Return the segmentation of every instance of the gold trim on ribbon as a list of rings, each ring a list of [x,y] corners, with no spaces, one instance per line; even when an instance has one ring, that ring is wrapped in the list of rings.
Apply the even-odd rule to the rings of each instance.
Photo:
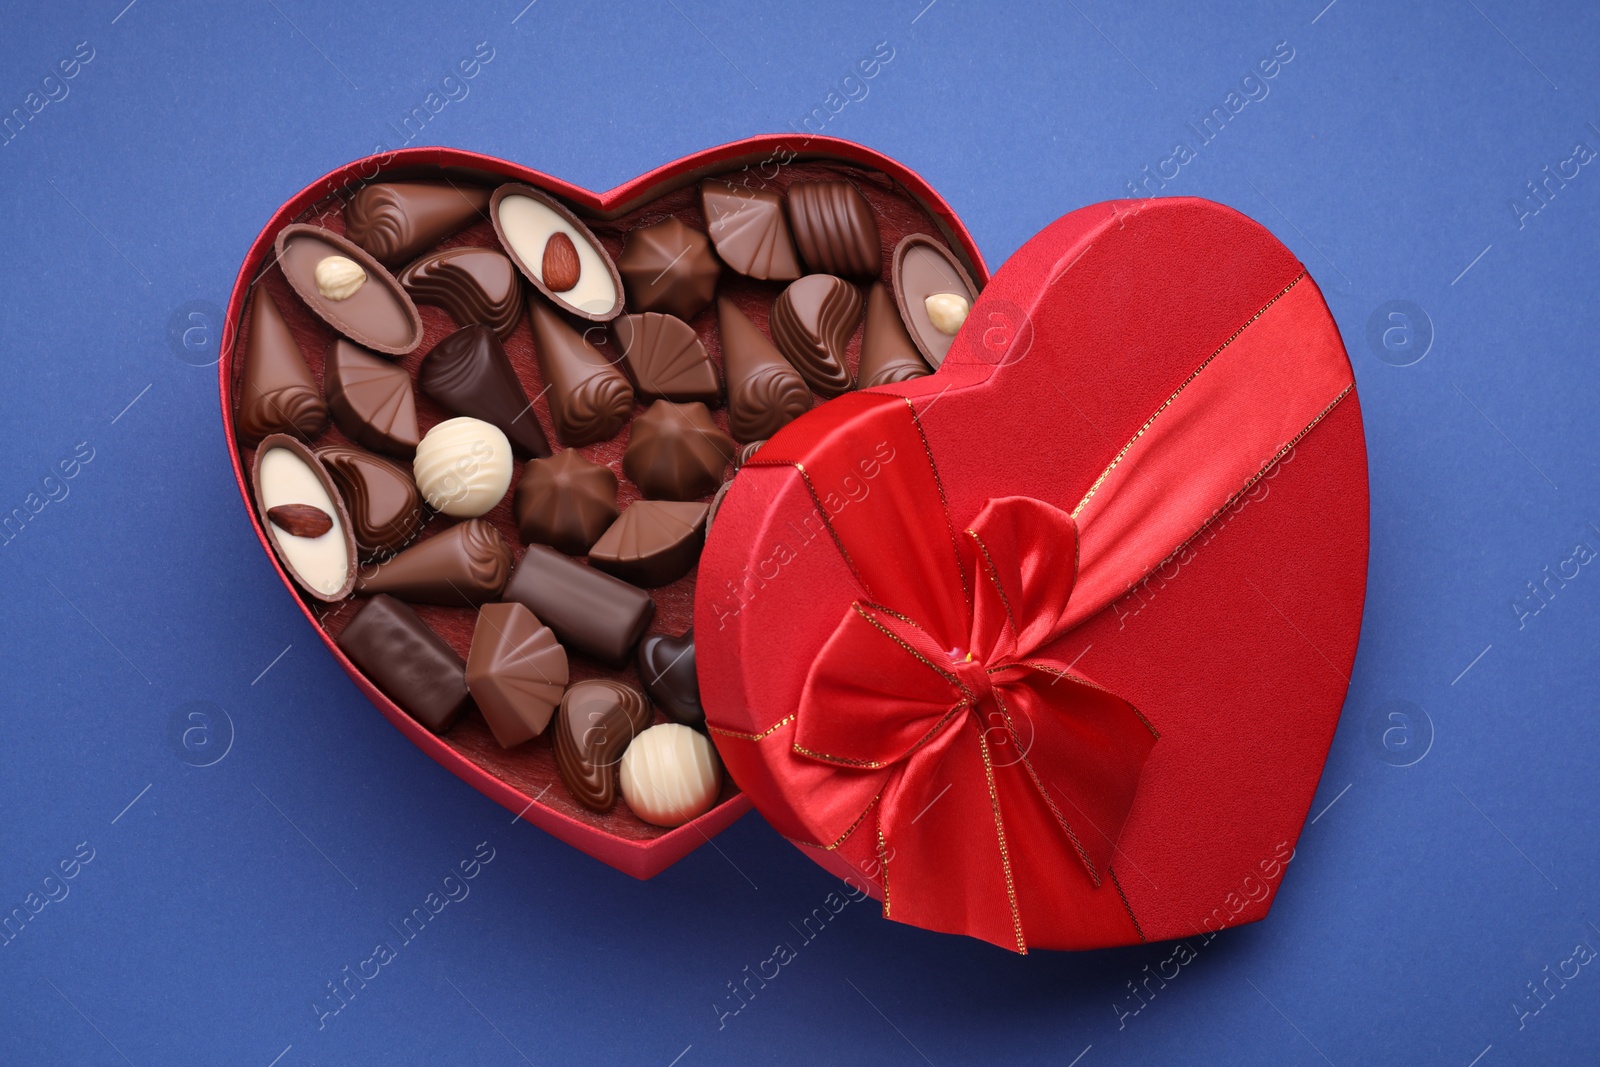
[[[1007,841],[994,776],[990,752],[982,729],[977,729],[981,757],[983,762],[1007,889],[1008,899],[1017,947],[1018,954],[1028,954],[1024,937],[1011,866]]]
[[[746,733],[729,730],[712,725],[708,723],[707,728],[709,732],[730,738],[749,741],[759,741],[764,739],[795,720],[796,715],[792,713],[759,733]]]

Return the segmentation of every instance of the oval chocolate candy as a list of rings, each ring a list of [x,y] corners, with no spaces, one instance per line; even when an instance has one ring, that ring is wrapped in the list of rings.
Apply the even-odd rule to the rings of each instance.
[[[592,232],[571,210],[540,190],[528,185],[511,184],[498,187],[491,198],[490,215],[497,237],[514,263],[542,294],[563,310],[588,321],[607,322],[621,313],[623,288],[618,268]]]
[[[925,234],[910,234],[898,243],[892,257],[892,283],[897,306],[911,339],[930,367],[937,369],[945,358],[961,320],[979,293],[969,274],[947,247]]]
[[[251,476],[261,523],[285,571],[308,595],[328,603],[341,600],[350,594],[356,579],[356,546],[347,509],[330,473],[304,443],[287,434],[274,434],[264,438],[256,452]],[[326,521],[314,521],[309,508],[321,513]]]
[[[413,301],[392,274],[370,254],[343,236],[311,224],[291,224],[278,233],[275,243],[277,259],[286,279],[309,308],[334,330],[365,347],[392,356],[409,354],[423,339],[422,319]],[[338,289],[329,289],[327,280],[331,272],[342,283]],[[366,277],[356,285],[353,281],[353,268],[358,268]]]
[[[575,800],[595,812],[609,812],[615,804],[618,792],[618,766],[629,743],[650,723],[650,706],[642,693],[626,684],[608,679],[591,679],[571,685],[562,697],[554,739],[555,761],[562,780]]]

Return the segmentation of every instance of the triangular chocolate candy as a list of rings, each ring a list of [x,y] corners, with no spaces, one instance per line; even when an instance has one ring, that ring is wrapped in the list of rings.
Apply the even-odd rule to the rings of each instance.
[[[860,388],[905,381],[928,375],[931,371],[920,355],[904,325],[893,297],[881,282],[874,282],[869,292],[858,376]]]
[[[438,343],[423,360],[417,377],[422,390],[457,414],[483,420],[501,429],[515,448],[525,455],[541,457],[550,455],[550,448],[535,414],[494,330],[485,325],[470,325],[454,332]]]
[[[367,185],[357,192],[345,210],[345,236],[391,269],[416,257],[447,236],[486,215],[491,191],[473,185],[388,182]]]
[[[466,685],[499,744],[506,749],[527,741],[544,732],[561,700],[568,682],[569,667],[566,653],[553,634],[522,603],[485,603],[479,611],[466,667]]]
[[[721,384],[716,369],[694,329],[681,319],[671,315],[651,312],[621,316],[611,323],[611,333],[639,393],[648,398],[683,402],[696,400],[714,406],[721,400]]]
[[[263,285],[257,285],[253,300],[250,331],[241,372],[238,409],[235,424],[237,437],[245,447],[253,447],[269,434],[282,432],[310,439],[327,425],[328,408],[305,361],[271,295]]]
[[[702,207],[709,235],[719,256],[734,270],[749,277],[766,280],[793,281],[802,275],[781,197],[771,190],[750,190],[718,180],[706,180],[700,187]]]
[[[541,300],[530,302],[530,314],[539,366],[548,389],[549,404],[558,439],[569,448],[603,441],[615,435],[631,414],[634,402],[633,388],[624,374]]]
[[[708,508],[707,504],[671,501],[639,500],[629,506],[590,550],[589,561],[595,567],[631,583],[645,588],[665,585],[683,576],[697,561],[703,544]]]
[[[728,298],[718,298],[718,308],[728,400],[730,428],[736,440],[746,442],[765,439],[812,406],[812,394],[797,371],[747,317]]]
[[[358,549],[363,558],[386,556],[398,551],[420,530],[430,516],[409,469],[394,461],[354,446],[339,444],[318,449],[317,454],[343,495]]]
[[[482,519],[470,519],[422,541],[357,577],[356,595],[387,594],[408,602],[454,606],[474,606],[496,599],[510,575],[513,553],[493,525]]]
[[[338,338],[331,343],[325,360],[324,375],[330,409],[340,430],[353,441],[370,449],[410,459],[420,440],[411,377],[404,367],[372,354],[349,340]]]

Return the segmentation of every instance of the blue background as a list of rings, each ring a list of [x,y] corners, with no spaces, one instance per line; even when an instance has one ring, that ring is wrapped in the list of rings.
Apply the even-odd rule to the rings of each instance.
[[[1527,589],[1600,540],[1595,429],[1600,166],[1584,166],[1540,204],[1524,185],[1600,139],[1600,8],[1470,0],[1184,4],[1162,12],[1101,0],[1029,7],[958,0],[774,5],[743,15],[702,0],[647,2],[629,13],[561,0],[353,6],[274,0],[179,8],[166,0],[10,6],[0,44],[0,112],[10,112],[83,40],[95,56],[0,152],[1,512],[51,499],[0,551],[6,727],[0,750],[0,911],[19,905],[84,841],[94,857],[0,954],[0,1060],[9,1063],[732,1063],[1522,1063],[1595,1062],[1600,1027],[1600,968],[1590,965],[1539,1002],[1528,992],[1580,944],[1600,948],[1595,806],[1600,568],[1575,561],[1539,601]],[[1222,200],[1265,222],[1311,268],[1338,319],[1358,375],[1370,448],[1373,538],[1366,622],[1348,701],[1309,824],[1269,920],[1216,938],[1133,1015],[1128,985],[1173,953],[1170,946],[1018,958],[989,946],[883,922],[868,903],[849,906],[809,943],[792,929],[838,885],[752,815],[652,882],[637,883],[520,823],[433,764],[384,722],[333,663],[261,556],[225,459],[209,345],[243,251],[276,206],[311,179],[374,148],[482,40],[494,57],[416,140],[495,153],[600,189],[696,149],[800,123],[882,41],[894,59],[821,129],[885,151],[923,173],[966,220],[992,266],[1066,210],[1120,195],[1284,41],[1294,57],[1163,190]],[[495,859],[320,1030],[311,1004],[485,840]],[[785,940],[799,955],[735,1015],[728,990]],[[69,482],[43,482],[83,441],[94,456]]]

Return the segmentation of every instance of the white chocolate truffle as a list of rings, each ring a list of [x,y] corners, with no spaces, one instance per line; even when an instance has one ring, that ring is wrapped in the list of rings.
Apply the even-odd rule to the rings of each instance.
[[[709,810],[715,803],[722,781],[722,769],[719,757],[707,737],[688,727],[674,723],[653,726],[637,736],[624,752],[620,768],[620,784],[623,797],[629,808],[641,819],[658,826],[676,827]]]
[[[512,478],[512,454],[508,439],[499,428],[478,419],[459,417],[439,423],[426,434],[416,448],[413,466],[416,485],[430,507],[452,517],[470,518],[484,515],[504,498]]]

